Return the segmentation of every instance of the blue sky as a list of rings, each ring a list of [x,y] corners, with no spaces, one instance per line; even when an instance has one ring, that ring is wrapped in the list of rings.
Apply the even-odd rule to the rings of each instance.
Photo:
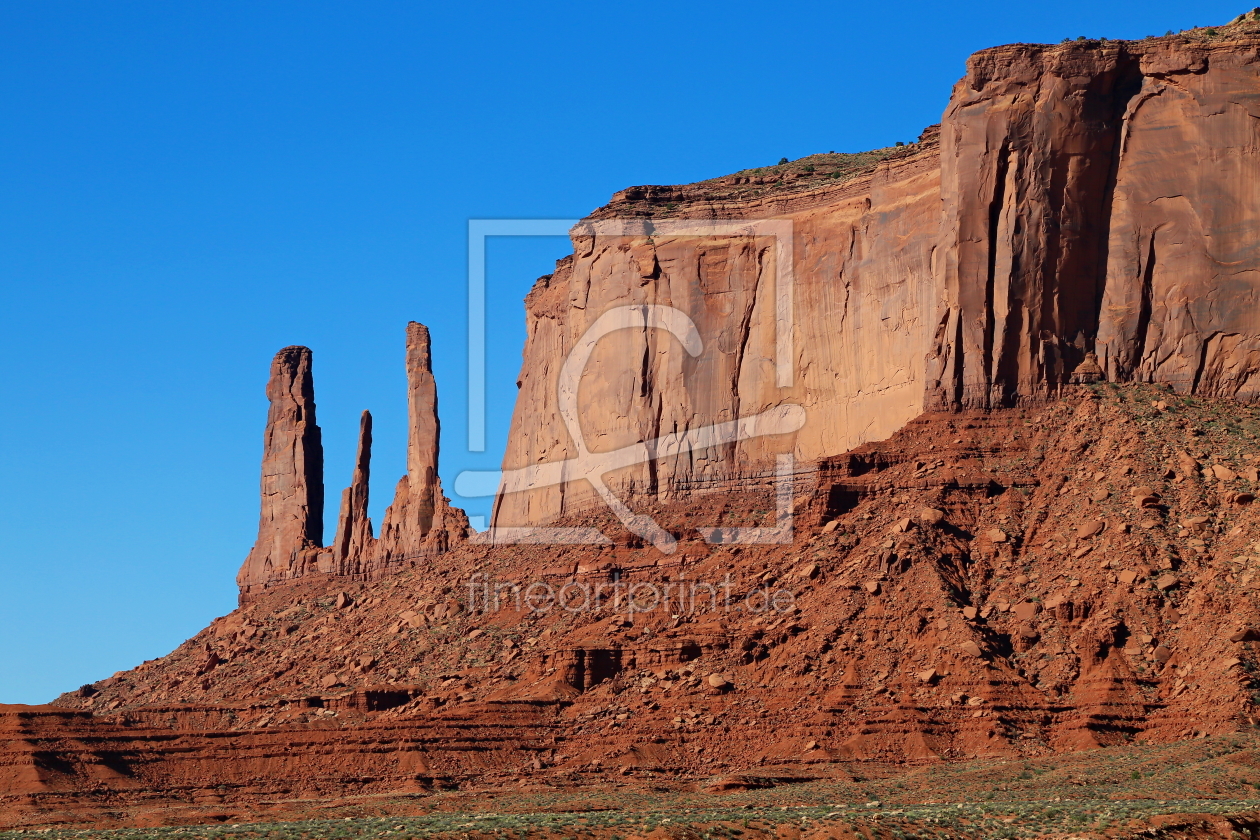
[[[465,449],[466,229],[469,218],[573,218],[590,211],[626,185],[689,182],[821,151],[858,151],[912,139],[938,118],[970,52],[995,44],[1086,36],[1133,37],[1229,20],[1244,6],[1224,2],[897,3],[565,3],[89,2],[0,2],[0,575],[0,702],[36,703],[168,651],[235,604],[234,574],[254,539],[266,372],[273,352],[289,343],[312,346],[330,500],[349,480],[359,412],[371,408],[377,421],[371,509],[377,522],[405,465],[403,331],[413,318],[432,327],[443,427],[443,479],[449,488],[460,469],[498,467],[510,416],[524,332],[521,297],[567,251],[565,239],[495,240],[489,249],[489,451],[471,455]],[[488,500],[472,500],[469,513],[485,513]]]

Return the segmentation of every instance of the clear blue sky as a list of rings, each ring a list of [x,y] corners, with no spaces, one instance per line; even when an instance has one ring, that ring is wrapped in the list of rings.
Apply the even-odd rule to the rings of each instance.
[[[404,323],[418,319],[432,328],[444,431],[442,473],[448,488],[460,469],[497,467],[504,443],[523,338],[522,295],[567,250],[565,239],[496,241],[490,251],[490,452],[470,456],[464,438],[466,224],[469,218],[579,217],[628,184],[687,182],[821,151],[857,151],[911,139],[938,119],[969,52],[995,44],[1086,36],[1133,37],[1229,20],[1244,4],[1199,1],[895,3],[594,3],[234,2],[41,2],[0,2],[0,593],[0,702],[37,702],[167,652],[235,604],[234,574],[255,537],[266,370],[274,350],[293,343],[313,347],[320,424],[325,431],[329,517],[349,476],[359,412],[367,407],[377,416],[371,509],[377,522],[404,467]]]

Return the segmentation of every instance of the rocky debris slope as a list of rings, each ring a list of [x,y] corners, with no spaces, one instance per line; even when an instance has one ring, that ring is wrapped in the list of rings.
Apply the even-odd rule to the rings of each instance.
[[[1094,41],[998,47],[973,55],[938,128],[906,148],[880,151],[859,162],[822,156],[684,187],[636,187],[622,192],[573,231],[574,250],[527,297],[528,336],[505,469],[564,461],[579,448],[558,407],[560,363],[607,311],[622,306],[670,306],[692,319],[704,346],[693,359],[681,351],[678,338],[652,326],[622,330],[601,339],[581,379],[582,434],[596,452],[674,433],[697,438],[702,428],[787,405],[804,407],[801,429],[678,454],[612,473],[608,483],[624,496],[669,499],[718,482],[770,472],[779,453],[814,461],[887,436],[924,410],[1009,406],[1051,396],[1084,365],[1112,380],[1171,384],[1178,393],[1256,397],[1260,347],[1254,316],[1260,270],[1260,221],[1252,189],[1260,174],[1255,125],[1260,113],[1260,23],[1249,17],[1228,26],[1139,41]],[[548,522],[598,501],[583,481],[505,494],[496,501],[495,525],[516,526]],[[787,253],[766,228],[695,233],[677,227],[684,220],[792,223],[790,275],[779,262]],[[791,281],[792,341],[786,356],[775,326],[783,283]]]
[[[1260,480],[1260,412],[1229,401],[1178,396],[1160,387],[1099,384],[1038,408],[923,416],[890,438],[817,464],[811,485],[799,482],[792,542],[774,546],[710,546],[695,538],[695,525],[762,525],[774,507],[765,490],[720,493],[651,510],[682,542],[672,556],[639,546],[607,516],[590,514],[571,523],[604,527],[615,546],[463,546],[382,580],[342,581],[314,578],[262,592],[169,655],[58,699],[59,707],[87,712],[114,733],[187,732],[178,758],[165,747],[146,751],[145,785],[161,787],[177,765],[208,778],[199,739],[213,736],[225,756],[290,747],[299,754],[325,742],[378,744],[380,727],[413,727],[417,735],[383,747],[388,769],[350,787],[367,792],[405,784],[483,785],[505,773],[565,784],[592,778],[703,778],[761,768],[789,774],[846,774],[855,763],[1046,756],[1105,745],[1171,741],[1250,728],[1260,685],[1260,506],[1251,504]],[[528,609],[531,583],[603,589],[580,609]],[[258,764],[249,784],[293,792],[318,784]],[[442,728],[458,724],[466,734],[501,725],[476,749],[446,747]],[[425,769],[412,772],[403,755],[421,743]],[[66,788],[82,789],[82,769],[59,778]],[[226,783],[236,796],[250,796],[243,779]],[[484,750],[503,751],[503,764],[488,763]]]
[[[706,780],[842,778],[868,765],[1044,758],[1089,748],[1169,742],[1253,728],[1260,698],[1260,440],[1260,413],[1234,398],[1252,396],[1255,334],[1249,327],[1257,249],[1250,197],[1258,154],[1253,124],[1260,17],[1220,30],[1142,41],[999,48],[974,56],[941,127],[907,150],[834,164],[835,179],[801,167],[779,185],[728,183],[729,193],[625,194],[629,216],[661,224],[634,236],[601,234],[602,212],[574,233],[575,253],[531,292],[529,341],[506,467],[572,457],[577,446],[558,407],[560,361],[609,307],[663,305],[687,313],[700,338],[685,356],[656,325],[617,331],[595,346],[577,388],[585,439],[597,452],[677,434],[695,443],[609,478],[679,543],[666,555],[625,530],[577,481],[499,498],[496,524],[554,522],[603,530],[610,545],[491,546],[465,540],[467,521],[440,494],[435,390],[426,329],[408,325],[409,467],[376,539],[366,514],[372,419],[366,415],[333,546],[321,547],[322,467],[308,349],[286,347],[272,364],[259,539],[241,571],[242,606],[166,656],[59,698],[54,707],[0,709],[0,806],[25,821],[127,812],[156,801],[291,813],[322,797],[374,797],[520,781],[562,787],[630,779],[700,785]],[[654,213],[658,201],[671,219],[790,219],[794,319],[780,319],[785,266],[771,251],[774,235],[671,232]],[[703,447],[705,428],[792,405],[804,410],[804,427]],[[795,516],[773,544],[707,543],[698,528],[777,528],[786,500]],[[790,376],[780,382],[776,323],[791,322]],[[782,495],[769,465],[783,452],[796,458]]]
[[[378,577],[442,552],[466,539],[468,522],[462,511],[451,507],[438,478],[439,431],[436,384],[432,373],[429,332],[425,326],[413,321],[407,325],[406,364],[408,383],[408,472],[398,483],[393,503],[387,508],[379,539],[374,538],[372,524],[367,514],[372,422],[370,412],[363,412],[355,464],[350,486],[343,493],[336,534],[332,546],[322,547],[323,465],[320,431],[316,423],[311,351],[303,346],[281,349],[273,361],[267,392],[270,406],[264,438],[262,509],[258,539],[237,576],[242,600],[270,586],[313,575],[363,579]]]

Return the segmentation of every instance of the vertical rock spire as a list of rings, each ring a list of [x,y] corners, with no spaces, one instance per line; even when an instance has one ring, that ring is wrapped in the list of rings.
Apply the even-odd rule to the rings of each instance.
[[[386,512],[378,545],[375,572],[379,574],[387,567],[447,550],[452,543],[465,539],[467,532],[467,520],[462,511],[452,508],[442,492],[438,471],[439,433],[436,384],[432,371],[429,330],[419,322],[409,322],[406,331],[406,367],[408,382],[408,471],[398,484],[394,501]]]
[[[430,338],[428,328],[417,322],[408,322],[406,330],[406,365],[408,384],[408,480],[411,497],[414,503],[411,511],[416,532],[422,536],[432,530],[434,517],[441,496],[437,474],[440,427],[437,411],[437,397],[436,384],[432,371]]]
[[[302,576],[308,561],[313,562],[314,550],[322,543],[323,521],[323,455],[320,429],[316,422],[311,349],[299,346],[290,346],[279,351],[273,359],[266,391],[270,404],[265,432],[261,484],[261,506],[258,538],[237,577],[242,593],[268,582]]]
[[[332,572],[341,575],[357,575],[363,573],[368,562],[373,541],[372,526],[368,514],[370,465],[372,440],[372,417],[369,411],[362,412],[355,465],[350,486],[343,491],[336,534],[332,547]]]

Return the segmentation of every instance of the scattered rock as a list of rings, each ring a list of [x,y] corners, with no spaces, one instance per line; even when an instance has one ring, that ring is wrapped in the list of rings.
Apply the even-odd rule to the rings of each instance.
[[[1106,522],[1099,520],[1095,520],[1083,523],[1077,528],[1077,537],[1083,539],[1090,538],[1102,532],[1106,526]]]
[[[1158,589],[1166,591],[1175,587],[1178,585],[1178,578],[1170,574],[1166,574],[1159,577],[1155,582]]]
[[[1218,480],[1227,481],[1236,479],[1238,477],[1235,472],[1220,464],[1216,464],[1212,466],[1212,473]]]
[[[958,649],[963,653],[973,657],[979,658],[983,656],[983,651],[974,641],[965,641],[958,645]]]
[[[945,515],[944,511],[934,508],[924,508],[918,515],[919,522],[929,525],[938,525],[945,521]]]
[[[1008,540],[1008,536],[1004,530],[994,528],[996,529],[991,529],[986,533],[989,540],[995,543],[1003,543]]]
[[[1012,612],[1018,620],[1024,622],[1029,621],[1035,617],[1040,610],[1040,606],[1034,602],[1026,601],[1012,606]]]

